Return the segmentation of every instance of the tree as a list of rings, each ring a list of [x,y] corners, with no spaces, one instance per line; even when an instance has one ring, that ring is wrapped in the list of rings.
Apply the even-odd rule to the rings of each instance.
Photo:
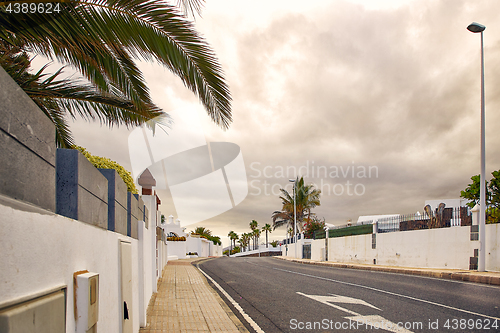
[[[255,241],[254,242],[254,249],[258,249],[259,247],[259,238],[261,233],[260,229],[254,229],[252,233]]]
[[[270,243],[272,247],[277,247],[279,243],[277,240],[275,240]]]
[[[208,239],[208,237],[210,237],[212,236],[212,232],[208,229],[204,227],[196,227],[194,231],[190,233],[195,234],[202,236],[203,236]]]
[[[31,88],[25,90],[56,125],[58,144],[63,147],[69,147],[73,143],[69,129],[65,121],[66,114],[73,118],[77,113],[87,119],[98,119],[105,124],[133,126],[140,125],[163,114],[161,109],[153,103],[143,76],[136,64],[136,60],[154,61],[164,66],[180,78],[187,88],[196,94],[214,122],[227,129],[231,121],[231,97],[218,60],[208,44],[196,31],[192,22],[185,19],[176,7],[162,1],[144,0],[89,0],[73,1],[69,0],[58,15],[30,14],[10,14],[0,10],[0,40],[2,44],[14,48],[20,53],[31,53],[55,59],[77,70],[91,84],[81,84],[73,80],[56,80],[60,70],[41,82],[42,72],[38,72]],[[186,10],[199,11],[201,0],[183,0]]]
[[[236,245],[236,241],[237,241],[239,237],[237,233],[233,232],[232,231],[232,236],[231,234],[230,239],[233,243],[233,247],[237,246]]]
[[[265,231],[266,235],[266,249],[268,246],[268,232],[270,233],[272,232],[271,225],[266,223],[264,227],[263,226],[262,231]]]
[[[491,172],[493,177],[489,182],[486,180],[485,198],[486,202],[486,223],[496,223],[500,222],[500,170]],[[461,191],[461,197],[470,200],[470,202],[466,204],[471,208],[480,203],[480,175],[471,176],[472,183],[467,186],[465,190]]]
[[[222,244],[219,236],[207,236],[208,240],[212,241],[214,245],[220,245]]]
[[[293,185],[296,196],[296,205],[294,205],[294,193],[290,194],[286,189],[280,189],[282,194],[280,198],[282,201],[282,211],[276,211],[272,214],[273,224],[273,230],[279,227],[286,225],[287,227],[295,222],[294,209],[296,210],[297,227],[299,231],[303,231],[303,224],[305,217],[308,220],[315,214],[310,212],[313,208],[320,205],[320,198],[321,190],[314,189],[314,185],[305,185],[303,177],[299,178],[297,177]]]
[[[251,237],[249,233],[243,233],[240,238],[243,247],[246,252],[248,246],[249,246],[250,239]]]
[[[315,231],[324,230],[325,228],[325,219],[321,220],[315,216],[314,217],[310,219],[311,220],[305,222],[304,227],[304,236],[309,239],[314,237],[313,236]]]
[[[254,231],[258,228],[258,222],[256,220],[252,220],[249,224],[250,227],[252,231],[253,248],[255,249],[256,241],[255,235]]]
[[[232,238],[235,233],[233,233],[235,232],[231,230],[228,234],[228,237],[230,241],[230,242],[231,249],[230,254],[233,248]]]

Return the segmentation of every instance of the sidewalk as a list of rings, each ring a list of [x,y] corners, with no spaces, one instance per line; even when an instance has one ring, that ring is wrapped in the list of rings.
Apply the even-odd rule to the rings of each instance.
[[[339,268],[344,268],[368,270],[404,274],[425,276],[429,277],[455,280],[496,285],[500,286],[500,272],[483,272],[464,270],[444,269],[422,268],[401,267],[377,265],[363,264],[340,263],[320,261],[316,261],[308,259],[298,259],[275,256],[274,258],[305,264],[309,264],[327,266]]]
[[[219,332],[242,333],[248,331],[239,320],[231,311],[220,297],[208,284],[205,278],[191,263],[200,259],[185,259],[181,260],[169,261],[158,284],[158,292],[153,297],[147,310],[147,327],[139,329],[141,333],[179,332]]]

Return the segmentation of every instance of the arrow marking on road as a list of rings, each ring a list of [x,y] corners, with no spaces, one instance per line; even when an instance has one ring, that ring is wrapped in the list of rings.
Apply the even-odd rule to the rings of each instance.
[[[332,296],[309,295],[299,292],[297,294],[310,298],[322,303],[357,316],[360,314],[349,310],[333,304],[331,303],[361,304],[373,308],[377,310],[382,311],[382,310],[361,299],[357,299],[349,297],[330,294]]]
[[[345,318],[360,323],[362,326],[371,327],[397,333],[412,333],[412,332],[401,327],[378,315],[368,315],[364,316],[360,314],[331,303],[336,303],[359,304],[367,306],[380,311],[382,310],[363,300],[349,297],[330,294],[330,296],[312,295],[308,295],[297,291],[297,294],[310,298],[324,304],[353,315],[352,317],[343,317]]]
[[[390,332],[401,333],[412,333],[412,332],[394,323],[393,323],[378,315],[370,315],[364,316],[358,315],[360,316],[348,317],[344,318],[351,320],[356,321],[361,324],[361,327],[369,328],[373,327],[374,330],[380,329],[385,330]]]

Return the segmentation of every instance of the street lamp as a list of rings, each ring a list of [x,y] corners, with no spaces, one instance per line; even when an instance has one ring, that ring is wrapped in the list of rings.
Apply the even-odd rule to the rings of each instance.
[[[294,179],[289,179],[290,182],[293,183],[293,188],[294,206],[294,237],[295,241],[294,242],[295,254],[295,258],[298,259],[297,256],[297,230],[296,211],[296,193],[295,189],[296,185],[296,180]]]
[[[480,207],[479,230],[479,248],[478,271],[485,271],[485,212],[486,208],[485,197],[486,188],[485,173],[485,104],[484,81],[484,60],[483,37],[483,31],[487,28],[479,23],[473,22],[466,28],[473,33],[480,33],[481,37],[481,163],[480,186]]]

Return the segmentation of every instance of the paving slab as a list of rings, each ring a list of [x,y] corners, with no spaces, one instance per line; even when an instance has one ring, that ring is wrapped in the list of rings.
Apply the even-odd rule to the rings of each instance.
[[[181,332],[213,332],[248,333],[248,331],[215,291],[211,287],[205,278],[196,267],[191,264],[198,259],[183,259],[179,260],[169,261],[164,270],[163,275],[158,284],[158,292],[153,296],[147,311],[147,326],[140,329],[140,333]]]

